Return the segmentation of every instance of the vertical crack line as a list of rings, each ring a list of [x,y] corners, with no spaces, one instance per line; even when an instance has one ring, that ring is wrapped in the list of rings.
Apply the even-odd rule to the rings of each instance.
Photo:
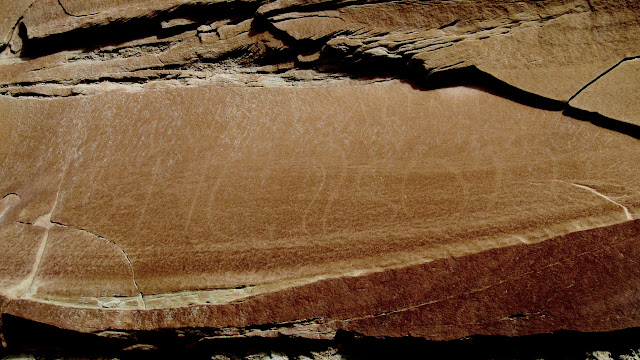
[[[53,225],[50,220],[54,209],[55,209],[59,195],[59,189],[52,210],[47,214],[42,216],[36,220],[36,222],[32,225],[45,228],[40,245],[36,254],[36,258],[32,267],[32,270],[22,284],[29,284],[25,290],[18,298],[27,298],[32,296],[34,291],[33,287],[36,275],[40,267],[48,241],[49,233],[50,230]]]
[[[132,276],[132,280],[135,288],[139,295],[140,302],[143,309],[147,309],[146,304],[144,297],[138,286],[135,274],[134,268],[130,259],[126,251],[119,245],[113,241],[109,239],[99,236],[97,237],[104,239],[108,241],[118,248],[122,253],[126,259],[129,265],[131,272]]]
[[[570,184],[574,186],[591,192],[601,197],[614,204],[619,206],[623,209],[626,216],[628,220],[633,220],[633,216],[632,215],[627,207],[619,203],[607,196],[588,186],[574,183]]]
[[[591,1],[592,0],[586,0],[587,3],[589,7],[592,12],[595,12],[596,10],[594,6]]]

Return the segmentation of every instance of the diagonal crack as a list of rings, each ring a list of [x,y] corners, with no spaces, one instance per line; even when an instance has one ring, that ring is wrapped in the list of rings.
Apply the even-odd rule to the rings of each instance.
[[[351,318],[341,320],[346,322],[372,318],[409,311],[425,306],[460,297],[466,295],[478,293],[499,285],[516,280],[518,279],[537,272],[537,271],[559,265],[561,264],[557,262],[556,263],[550,264],[538,270],[529,272],[513,277],[504,279],[500,281],[478,288],[469,290],[459,294],[455,294],[440,298],[405,307],[388,311]]]
[[[604,194],[589,186],[576,183],[573,183],[560,180],[554,180],[554,181],[566,183],[573,186],[589,191],[602,198],[622,208],[624,212],[627,219],[630,220],[634,220],[633,216],[627,207],[617,202],[610,197]]]
[[[563,260],[565,263],[568,259],[565,257],[559,261],[553,262],[535,270],[523,273],[515,276],[509,277],[491,284],[478,288],[463,292],[459,294],[455,294],[417,304],[398,309],[351,318],[341,319],[331,319],[346,322],[372,318],[408,311],[436,303],[460,297],[465,295],[478,293],[499,285],[515,281],[525,277],[562,264]],[[613,244],[605,247],[583,252],[569,257],[569,259],[575,258],[579,258],[583,256],[604,251],[608,248],[612,248],[616,244]]]
[[[50,212],[40,217],[30,225],[45,228],[40,245],[36,254],[36,258],[34,263],[32,269],[26,278],[12,290],[21,294],[17,298],[28,298],[33,295],[35,278],[41,265],[48,242],[49,230],[55,226],[70,227],[64,224],[50,220],[58,204],[63,184],[66,177],[67,171],[71,162],[69,162],[62,171],[62,175],[58,187],[53,205]],[[145,301],[142,293],[139,288],[132,263],[126,251],[118,244],[107,238],[91,232],[87,230],[73,227],[77,230],[82,231],[109,242],[121,251],[127,261],[131,272],[133,284],[139,295],[139,304],[144,309],[146,309]],[[29,224],[24,221],[19,223]]]
[[[131,271],[133,284],[135,288],[139,295],[140,302],[143,309],[146,309],[146,303],[143,294],[140,290],[136,278],[134,268],[130,259],[126,251],[117,243],[110,239],[100,235],[94,233],[88,230],[71,226],[58,222],[52,221],[51,224],[57,226],[68,228],[87,233],[97,238],[102,239],[110,243],[116,247],[124,256],[128,264]]]
[[[581,88],[572,96],[571,96],[567,102],[567,104],[573,100],[576,97],[583,91],[597,81],[616,68],[623,63],[627,61],[638,59],[640,58],[640,55],[638,56],[627,57],[621,60],[613,66],[596,77]]]

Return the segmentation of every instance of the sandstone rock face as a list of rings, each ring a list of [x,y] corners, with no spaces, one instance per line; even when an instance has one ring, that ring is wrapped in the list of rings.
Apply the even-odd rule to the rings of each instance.
[[[601,332],[640,326],[640,131],[640,3],[602,0],[486,1],[439,1],[279,0],[275,1],[159,0],[34,0],[3,2],[0,23],[0,304],[1,313],[73,330],[105,335],[148,330],[199,328],[216,337],[285,336],[332,339],[339,330],[375,337],[413,336],[448,341],[477,334],[516,336],[562,330]]]

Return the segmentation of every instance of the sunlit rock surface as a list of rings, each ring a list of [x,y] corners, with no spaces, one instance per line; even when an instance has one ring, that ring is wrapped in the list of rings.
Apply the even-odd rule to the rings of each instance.
[[[480,334],[518,336],[565,330],[600,332],[640,327],[640,142],[640,81],[640,4],[615,1],[249,1],[35,0],[0,4],[0,307],[3,314],[75,331],[103,334],[199,328],[219,338],[288,336],[332,340],[338,332],[377,337],[417,337],[432,340],[452,340]]]

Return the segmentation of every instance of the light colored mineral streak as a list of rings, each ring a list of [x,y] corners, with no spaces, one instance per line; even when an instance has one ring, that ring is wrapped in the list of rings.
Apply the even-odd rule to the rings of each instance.
[[[561,180],[553,180],[555,181],[565,183],[573,186],[590,192],[616,205],[622,208],[627,219],[628,220],[634,220],[634,218],[630,211],[627,207],[620,203],[619,203],[610,197],[604,194],[589,186],[577,183],[563,181]]]
[[[55,225],[51,221],[51,217],[56,208],[69,164],[67,163],[63,170],[56,194],[55,199],[50,212],[38,218],[32,225],[45,229],[32,269],[28,276],[19,284],[15,288],[8,291],[11,296],[22,298],[29,298],[33,296],[35,290],[34,287],[34,281],[43,258],[47,245],[50,230]]]
[[[620,206],[623,210],[628,220],[632,220],[634,219],[632,215],[627,207],[617,202],[608,196],[607,196],[588,186],[575,183],[572,183],[572,185],[582,189],[584,189],[593,193],[599,196],[616,205]]]
[[[132,309],[126,302],[133,299],[139,303],[135,308],[154,309],[174,308],[195,305],[221,305],[244,299],[253,296],[284,290],[290,288],[309,284],[324,280],[347,277],[356,277],[423,264],[436,260],[441,257],[429,257],[425,254],[416,253],[414,254],[406,254],[403,261],[391,265],[366,268],[345,272],[346,271],[331,272],[320,275],[272,282],[263,284],[243,286],[229,289],[207,289],[189,290],[165,293],[140,295],[136,297],[68,298],[58,297],[40,297],[29,294],[29,299],[35,301],[56,304],[69,307],[84,308]],[[612,224],[595,224],[586,222],[582,223],[574,221],[555,227],[552,234],[550,229],[538,234],[507,235],[501,240],[498,247],[522,244],[531,244],[543,241],[555,235],[591,229]],[[447,248],[442,250],[449,257],[460,257],[485,250],[496,248],[495,238],[478,245],[480,249],[469,249]],[[50,227],[63,225],[52,223]]]
[[[12,193],[13,194],[8,194],[2,198],[0,200],[0,220],[1,222],[4,217],[10,210],[13,205],[21,200],[20,196]]]
[[[20,298],[29,298],[33,296],[35,290],[33,285],[37,273],[43,258],[46,247],[50,229],[55,225],[50,221],[51,217],[51,212],[38,218],[33,224],[33,226],[41,227],[45,229],[44,233],[33,264],[31,271],[26,278],[12,289],[8,290],[7,293],[10,296]]]

